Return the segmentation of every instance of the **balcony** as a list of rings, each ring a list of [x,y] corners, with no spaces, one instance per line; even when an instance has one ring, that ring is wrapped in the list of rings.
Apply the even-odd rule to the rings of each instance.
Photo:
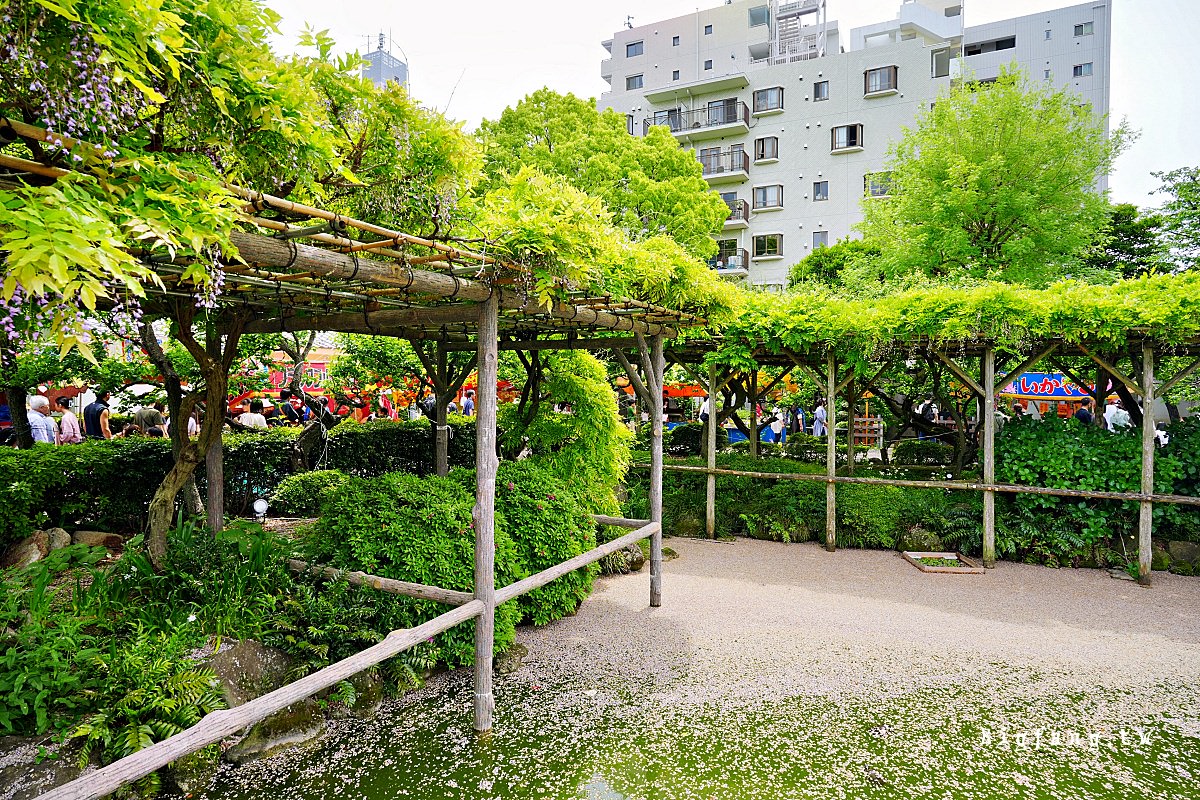
[[[726,200],[729,210],[729,214],[723,226],[724,230],[749,228],[750,204],[745,200],[739,199],[731,202]]]
[[[716,153],[702,152],[699,156],[703,171],[703,176],[710,186],[733,183],[739,183],[748,180],[749,174],[749,158],[746,152],[742,150],[729,150]]]
[[[613,71],[612,63],[613,59],[608,58],[601,61],[601,78],[610,84],[612,83]]]
[[[643,121],[643,134],[647,133],[652,125],[667,125],[678,140],[688,142],[728,136],[745,135],[749,130],[750,115],[748,105],[733,98],[725,101],[713,103],[705,108],[693,111],[676,110],[657,112],[655,116]]]
[[[738,249],[733,253],[726,253],[708,261],[708,265],[722,277],[747,277],[748,273],[749,258],[747,249]]]

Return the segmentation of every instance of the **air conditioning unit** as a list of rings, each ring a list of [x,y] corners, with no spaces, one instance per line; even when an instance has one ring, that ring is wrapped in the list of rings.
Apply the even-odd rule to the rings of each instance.
[[[726,261],[726,268],[733,269],[742,267],[741,257],[737,255],[734,255],[729,257]]]

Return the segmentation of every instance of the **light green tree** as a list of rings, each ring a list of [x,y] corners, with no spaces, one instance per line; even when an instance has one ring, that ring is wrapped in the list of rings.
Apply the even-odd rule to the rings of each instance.
[[[1200,263],[1200,167],[1187,167],[1165,172],[1152,173],[1164,183],[1157,191],[1170,196],[1161,208],[1171,254],[1179,267],[1191,268]]]
[[[1108,218],[1108,201],[1095,187],[1097,179],[1107,174],[1131,135],[1123,126],[1109,133],[1105,121],[1068,90],[1030,82],[1015,68],[1004,69],[994,83],[963,82],[954,86],[917,120],[889,150],[890,189],[888,198],[864,197],[861,230],[904,269],[932,276],[965,276],[1037,284],[1054,278],[1096,239]]]

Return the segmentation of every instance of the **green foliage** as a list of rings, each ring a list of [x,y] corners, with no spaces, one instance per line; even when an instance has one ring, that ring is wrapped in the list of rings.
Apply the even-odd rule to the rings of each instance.
[[[817,248],[790,269],[787,288],[792,289],[811,283],[816,283],[832,287],[842,283],[844,271],[852,267],[857,267],[870,269],[880,267],[882,250],[878,245],[858,240],[846,238],[830,246]]]
[[[290,516],[315,517],[327,493],[345,483],[347,475],[339,470],[318,470],[288,476],[282,480],[271,495],[271,508],[274,512]]]
[[[218,679],[211,669],[200,667],[186,658],[191,646],[190,638],[175,632],[151,632],[138,629],[129,641],[93,655],[85,668],[94,673],[103,687],[96,699],[97,711],[71,732],[71,736],[84,740],[78,763],[84,767],[94,754],[104,763],[109,763],[145,749],[198,723],[205,714],[224,707]],[[125,796],[150,797],[159,790],[159,774],[153,773],[133,784],[121,793]]]
[[[1109,216],[1101,238],[1095,247],[1084,255],[1083,265],[1097,274],[1110,274],[1120,278],[1131,278],[1150,273],[1169,266],[1161,237],[1165,221],[1161,215],[1152,213],[1141,213],[1134,204],[1116,204],[1109,209]]]
[[[1157,191],[1169,197],[1160,210],[1163,217],[1168,247],[1173,261],[1179,268],[1193,268],[1200,259],[1200,167],[1186,167],[1166,172],[1151,173],[1163,183]]]
[[[388,631],[380,629],[381,617],[388,605],[386,597],[374,589],[359,589],[342,580],[317,583],[296,582],[292,590],[278,604],[263,639],[264,644],[279,649],[295,659],[290,678],[297,679],[356,653],[381,641]]]
[[[511,404],[500,409],[500,426],[511,436],[528,438],[531,451],[542,458],[563,481],[576,488],[580,497],[586,498],[589,511],[596,513],[613,513],[618,506],[615,493],[624,476],[630,460],[629,442],[632,436],[620,419],[616,398],[608,380],[604,365],[588,353],[581,351],[562,351],[551,354],[546,361],[545,390],[549,397],[528,426],[522,426],[517,414],[517,407]],[[552,403],[570,403],[572,414],[553,412]]]
[[[435,477],[422,479],[410,474],[391,473],[374,479],[350,478],[343,486],[330,492],[321,518],[305,542],[314,561],[402,580],[469,592],[473,591],[474,535],[472,516],[474,497],[458,480]],[[391,596],[380,614],[388,630],[412,627],[443,613],[445,609],[431,601]],[[473,633],[470,625],[451,629],[436,638],[440,660],[453,667],[471,663],[473,656]],[[496,585],[503,586],[525,577],[516,548],[506,531],[497,529],[495,539]],[[507,604],[497,609],[495,643],[498,654],[512,644],[520,611],[516,605]]]
[[[1106,218],[1107,202],[1093,188],[1097,175],[1106,175],[1130,136],[1124,127],[1109,133],[1105,122],[1070,91],[1027,80],[1018,70],[1002,68],[999,80],[986,86],[969,81],[954,84],[890,149],[891,193],[886,199],[864,198],[862,231],[905,271],[932,276],[946,275],[1042,284],[1063,274],[1063,267],[1096,238]]]
[[[559,476],[543,459],[531,458],[516,462],[503,462],[498,470],[496,497],[497,530],[504,530],[515,546],[523,570],[533,575],[596,547],[596,525],[587,510],[589,504],[569,480]],[[593,564],[562,577],[519,598],[518,602],[523,619],[542,625],[573,613],[590,592],[598,567]]]
[[[703,423],[687,423],[676,426],[668,431],[664,431],[664,453],[673,456],[683,456],[700,455],[703,451],[707,429]],[[723,427],[716,430],[718,449],[728,446],[729,432]]]
[[[560,177],[576,189],[600,199],[616,224],[638,242],[664,234],[682,246],[693,259],[707,258],[716,250],[711,235],[720,231],[729,209],[708,187],[692,151],[682,148],[666,128],[652,128],[644,138],[628,134],[624,116],[612,110],[597,111],[593,102],[542,88],[505,110],[498,120],[482,122],[477,134],[486,147],[485,186],[489,191],[504,185],[506,175],[517,175],[523,167],[532,167],[545,174]]]
[[[0,572],[0,730],[7,734],[29,735],[43,733],[53,728],[62,729],[80,710],[89,708],[87,696],[102,689],[104,683],[88,666],[100,645],[93,628],[94,619],[73,604],[75,587],[69,582],[54,583],[63,572],[81,565],[95,564],[104,554],[104,550],[93,550],[77,545],[56,551],[25,569]]]
[[[891,459],[895,464],[912,466],[921,465],[936,466],[953,464],[954,450],[953,446],[931,439],[922,440],[918,439],[911,439],[900,442],[896,445]]]

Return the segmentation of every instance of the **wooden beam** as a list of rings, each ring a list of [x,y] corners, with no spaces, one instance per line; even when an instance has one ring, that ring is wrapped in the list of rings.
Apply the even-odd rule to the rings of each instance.
[[[44,165],[38,162],[18,157],[0,154],[0,166],[15,170],[52,178],[57,178],[66,175],[68,171],[63,169]]]
[[[596,561],[631,544],[661,532],[661,525],[656,522],[650,522],[618,538],[526,578],[497,590],[496,597],[497,604],[506,602],[541,587],[562,576]]]
[[[982,367],[982,380],[985,390],[981,414],[984,425],[983,481],[986,486],[991,486],[995,480],[995,369],[994,365],[995,351],[990,346],[984,353]],[[995,492],[986,488],[983,497],[983,563],[985,568],[993,568],[995,564]]]
[[[481,733],[491,730],[495,705],[492,687],[495,609],[497,604],[495,581],[495,497],[498,462],[496,451],[497,424],[498,330],[498,298],[493,294],[480,308],[477,361],[479,370],[476,415],[476,502],[473,510],[474,532],[474,569],[475,599],[483,605],[476,620],[474,648],[474,729]]]
[[[331,331],[371,333],[409,328],[414,326],[476,323],[479,317],[478,304],[466,304],[404,309],[391,309],[369,312],[348,312],[302,316],[288,314],[278,317],[257,320],[247,325],[247,333],[269,333],[305,331]],[[467,345],[462,349],[474,349],[474,345]]]
[[[1080,377],[1067,367],[1057,358],[1051,358],[1050,363],[1064,375],[1086,392],[1087,384]]]
[[[651,405],[652,433],[651,441],[652,445],[651,462],[652,467],[650,497],[652,526],[650,564],[650,607],[661,607],[662,572],[663,472],[663,404],[662,391],[665,371],[664,340],[661,334],[651,340],[651,374],[657,388],[654,401]],[[710,421],[715,416],[710,411]]]
[[[628,337],[598,337],[594,338],[573,338],[558,340],[538,340],[526,341],[522,340],[504,341],[499,344],[499,351],[522,351],[526,352],[562,350],[599,350],[603,349],[626,350],[637,348],[636,339]],[[446,352],[473,351],[476,347],[473,343],[447,344]]]
[[[793,354],[789,353],[789,356],[797,367],[798,367],[808,375],[818,387],[822,387],[826,380],[818,374],[814,368],[801,360]]]
[[[98,800],[178,759],[234,734],[301,700],[312,696],[480,614],[484,605],[476,599],[411,629],[393,631],[382,641],[358,653],[253,700],[231,709],[214,711],[186,730],[99,769],[88,773],[42,796],[56,800]]]
[[[633,528],[639,528],[650,524],[651,520],[618,517],[603,515],[593,514],[592,517],[594,521],[600,524],[618,527]]]
[[[1149,341],[1142,341],[1142,348],[1142,449],[1141,492],[1144,496],[1153,494],[1154,489],[1154,466],[1156,439],[1156,431],[1154,419],[1154,351]],[[1139,505],[1139,550],[1138,583],[1148,588],[1151,584],[1153,503],[1144,499]]]
[[[1056,342],[1036,353],[1023,361],[1015,368],[1007,373],[1003,379],[993,382],[994,394],[998,394],[1010,383],[1018,379],[1038,363],[1052,354],[1061,344]]]
[[[944,364],[957,379],[970,389],[976,396],[983,397],[987,394],[981,385],[964,370],[952,359],[940,351],[932,348],[929,352],[938,360]]]
[[[827,391],[826,402],[827,419],[826,426],[826,447],[827,461],[826,476],[833,479],[836,475],[836,362],[834,353],[830,350],[826,357],[826,387]],[[836,484],[830,480],[826,486],[826,549],[830,552],[836,551]]]
[[[1143,396],[1143,389],[1138,386],[1137,382],[1127,376],[1103,358],[1082,345],[1077,345],[1082,352],[1086,354],[1089,358],[1128,388],[1132,392],[1140,396]]]
[[[716,538],[715,514],[716,482],[716,475],[710,472],[707,477],[706,484],[706,494],[705,515],[706,533],[711,540]],[[717,415],[710,410],[708,422],[706,426],[707,442],[706,452],[707,464],[710,470],[715,469],[716,465],[717,427]],[[716,397],[718,376],[716,364],[710,364],[708,379],[709,397]],[[752,436],[756,436],[756,430],[751,430]],[[752,408],[756,402],[752,397]]]
[[[1196,359],[1189,365],[1179,372],[1157,389],[1155,393],[1156,397],[1165,397],[1166,393],[1195,372],[1200,366],[1200,359]]]
[[[429,600],[455,606],[462,605],[474,599],[472,594],[377,576],[359,571],[347,571],[327,566],[311,565],[301,560],[289,559],[286,565],[294,572],[320,576],[335,580],[345,580],[352,585],[367,587],[388,593]]]

